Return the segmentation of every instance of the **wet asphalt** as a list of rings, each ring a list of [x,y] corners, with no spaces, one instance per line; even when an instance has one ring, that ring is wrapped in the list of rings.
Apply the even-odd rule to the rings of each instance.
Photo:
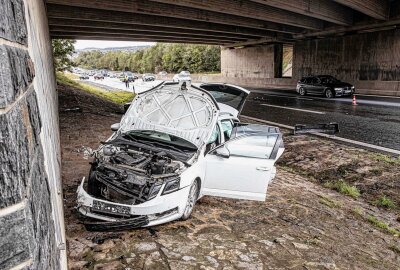
[[[372,144],[393,149],[400,150],[400,98],[381,97],[371,96],[357,96],[357,106],[352,105],[352,97],[340,97],[331,99],[327,99],[320,96],[299,96],[294,90],[252,89],[248,89],[252,91],[246,102],[242,115],[254,117],[287,125],[327,123],[334,122],[338,123],[340,131],[337,136]]]

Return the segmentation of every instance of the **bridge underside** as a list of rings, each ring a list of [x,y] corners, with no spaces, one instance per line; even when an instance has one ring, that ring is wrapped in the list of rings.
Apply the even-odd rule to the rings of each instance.
[[[399,34],[397,29],[400,24],[400,2],[392,0],[289,0],[283,1],[273,0],[115,0],[46,0],[47,12],[50,34],[51,38],[63,38],[105,40],[146,41],[211,44],[223,46],[222,57],[222,73],[226,81],[232,80],[240,84],[252,86],[275,85],[292,85],[300,76],[321,73],[335,75],[342,79],[348,80],[363,88],[381,92],[384,87],[388,90],[384,94],[398,95],[400,75],[397,65],[400,59],[399,52]],[[281,79],[282,45],[294,46],[293,67],[293,80]]]
[[[383,29],[392,28],[400,23],[399,12],[399,6],[396,1],[384,0],[322,0],[318,1],[302,0],[247,0],[243,1],[217,0],[200,1],[196,0],[117,0],[113,1],[105,0],[46,0],[51,37],[58,38],[113,39],[158,41],[219,44],[228,47],[237,47],[276,42],[292,42],[309,38],[316,38],[368,31],[379,31]]]

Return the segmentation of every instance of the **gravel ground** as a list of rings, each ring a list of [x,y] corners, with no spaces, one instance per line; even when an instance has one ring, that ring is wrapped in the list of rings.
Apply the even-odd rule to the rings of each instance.
[[[68,247],[69,269],[400,269],[400,241],[389,228],[399,230],[398,211],[398,165],[366,151],[307,136],[285,136],[286,151],[279,163],[277,177],[268,189],[266,202],[256,202],[205,197],[198,202],[190,219],[186,221],[177,221],[151,228],[119,232],[99,233],[86,231],[79,219],[75,208],[76,190],[83,176],[87,175],[89,168],[88,160],[83,159],[81,146],[97,147],[99,142],[111,135],[110,125],[120,120],[122,107],[84,93],[59,85],[60,121],[62,152],[62,172]],[[356,199],[324,187],[324,183],[343,180],[359,188],[361,195]],[[394,201],[395,206],[391,209],[375,206],[374,201],[384,193]],[[386,225],[379,228],[377,222],[372,222],[371,217]],[[67,110],[76,107],[80,109]]]

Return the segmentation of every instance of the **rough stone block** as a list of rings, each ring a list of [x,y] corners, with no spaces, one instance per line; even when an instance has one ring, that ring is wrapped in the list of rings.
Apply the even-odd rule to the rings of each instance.
[[[0,217],[0,269],[9,269],[29,259],[30,257],[29,236],[29,232],[26,225],[25,213],[23,209],[21,210],[2,217]]]
[[[56,269],[59,264],[58,260],[58,256],[53,256],[58,252],[56,244],[54,224],[52,216],[52,208],[50,196],[50,191],[46,174],[43,163],[42,147],[38,147],[36,150],[36,162],[32,165],[30,177],[30,189],[28,193],[32,195],[28,198],[27,217],[31,233],[32,266],[32,269]]]
[[[29,158],[28,141],[26,135],[26,129],[21,120],[22,118],[20,108],[14,108],[6,114],[0,115],[0,209],[17,203],[22,200],[25,187],[24,182],[27,178],[29,174]]]
[[[39,137],[41,125],[36,96],[33,90],[24,100],[20,100],[17,105],[5,114],[0,115],[0,209],[19,202],[25,196],[27,181],[30,174],[30,168],[32,161],[35,157],[34,149],[41,148],[39,141]]]
[[[27,30],[25,18],[24,5],[23,0],[0,0],[0,37],[11,41],[16,42],[23,44],[27,44]]]
[[[4,45],[0,45],[0,78],[2,78],[0,81],[0,109],[6,107],[10,104],[13,103],[18,96],[26,91],[29,85],[32,81],[34,76],[34,70],[32,62],[28,53],[26,50],[21,49]]]

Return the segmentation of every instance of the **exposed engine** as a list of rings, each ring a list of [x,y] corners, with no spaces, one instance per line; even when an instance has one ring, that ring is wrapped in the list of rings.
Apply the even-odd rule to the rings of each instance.
[[[172,155],[162,151],[157,153],[138,149],[138,150],[116,147],[112,145],[104,145],[104,147],[97,153],[90,172],[88,183],[88,193],[95,197],[108,200],[114,202],[126,204],[140,204],[153,198],[158,194],[164,183],[166,183],[163,193],[168,193],[169,190],[176,190],[180,183],[179,172],[186,167],[182,161],[174,160]]]

